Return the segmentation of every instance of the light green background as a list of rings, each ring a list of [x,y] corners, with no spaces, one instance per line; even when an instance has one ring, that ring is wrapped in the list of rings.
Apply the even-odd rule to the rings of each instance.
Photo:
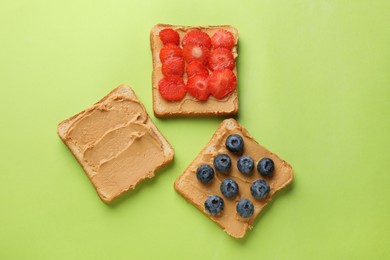
[[[390,259],[390,174],[389,170],[390,144],[390,2],[386,0],[256,1],[124,1],[38,1],[17,0],[0,2],[0,134],[0,259]],[[149,30],[156,23],[191,25],[208,25],[231,24],[238,28],[240,35],[238,60],[240,111],[238,119],[258,141],[292,164],[296,175],[293,184],[278,195],[258,219],[253,230],[242,241],[231,238],[173,190],[173,182],[208,141],[220,122],[220,118],[176,119],[158,120],[152,114],[151,85],[151,54],[149,48]],[[175,148],[175,161],[152,180],[146,181],[111,206],[101,201],[81,168],[56,134],[56,126],[59,122],[88,107],[121,83],[131,85],[159,128]]]

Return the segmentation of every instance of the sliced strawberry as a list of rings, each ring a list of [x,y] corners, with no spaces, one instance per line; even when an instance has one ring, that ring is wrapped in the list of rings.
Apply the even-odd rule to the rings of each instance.
[[[172,29],[171,28],[167,28],[165,29],[164,29],[159,32],[159,36],[164,45],[170,43],[175,45],[179,45],[180,41],[180,37],[178,33]]]
[[[182,78],[178,76],[169,76],[161,79],[158,84],[159,90],[160,93],[163,98],[168,101],[178,101],[182,99],[183,99],[186,94],[186,91],[184,82]]]
[[[215,98],[220,99],[224,98],[226,96],[230,93],[236,88],[237,84],[237,79],[235,75],[232,71],[228,69],[223,69],[225,70],[219,70],[213,71],[210,75],[208,79],[208,88],[210,92]]]
[[[235,40],[233,34],[230,32],[226,30],[217,30],[219,31],[215,32],[211,38],[211,42],[213,47],[216,48],[225,48],[231,50],[235,44]]]
[[[179,46],[172,44],[166,44],[160,51],[159,55],[161,63],[168,59],[172,57],[182,57],[182,50]]]
[[[162,65],[162,72],[165,76],[169,76],[176,75],[181,77],[183,75],[184,71],[184,66],[185,66],[183,58],[179,57],[171,57],[163,62]]]
[[[191,30],[193,31],[189,31],[183,38],[182,43],[183,47],[189,44],[192,44],[204,46],[207,48],[210,48],[211,46],[211,40],[208,34],[199,30]]]
[[[187,77],[190,77],[197,74],[202,74],[207,76],[209,73],[207,67],[200,62],[196,61],[193,61],[189,63],[186,68]]]
[[[183,47],[183,55],[186,62],[189,63],[193,61],[196,61],[206,64],[208,59],[209,53],[209,49],[201,45],[187,44],[187,45]]]
[[[208,76],[203,74],[197,74],[189,78],[185,87],[188,92],[193,96],[199,100],[203,101],[207,100],[210,94],[207,85]]]
[[[235,65],[235,62],[234,57],[230,50],[223,48],[217,48],[212,51],[209,56],[208,63],[209,66],[211,70],[214,70],[233,69]]]

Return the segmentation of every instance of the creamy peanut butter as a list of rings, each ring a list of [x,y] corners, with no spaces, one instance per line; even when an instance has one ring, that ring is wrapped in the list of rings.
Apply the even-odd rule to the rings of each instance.
[[[175,181],[175,189],[194,205],[224,229],[230,235],[237,238],[242,238],[245,234],[247,229],[251,228],[256,217],[267,203],[271,200],[274,194],[292,181],[293,175],[292,169],[290,165],[271,152],[257,143],[249,134],[246,130],[233,119],[224,120],[211,140],[180,177]],[[251,175],[244,175],[239,172],[236,165],[237,160],[241,156],[232,153],[225,148],[225,139],[232,134],[238,134],[242,136],[244,140],[244,150],[243,154],[250,156],[254,160],[255,164],[261,159],[265,157],[271,158],[274,162],[275,168],[273,176],[265,178],[260,175],[255,168]],[[215,156],[223,153],[228,154],[232,161],[232,166],[229,174],[223,174],[216,171],[214,178],[207,186],[197,180],[196,173],[197,168],[202,164],[207,164],[213,167],[213,161]],[[220,215],[214,216],[210,215],[204,208],[204,202],[209,195],[218,195],[224,199],[224,209]],[[258,179],[262,179],[266,180],[270,187],[270,192],[268,196],[265,200],[257,200],[253,198],[250,192],[250,187],[253,182]],[[235,180],[239,187],[239,194],[233,199],[229,199],[223,196],[220,190],[220,183],[227,178],[231,178]],[[249,218],[241,218],[236,211],[236,204],[242,198],[246,198],[253,202],[255,210],[253,215]]]
[[[87,173],[101,198],[106,201],[111,201],[122,193],[134,187],[140,181],[154,176],[154,170],[161,166],[165,161],[163,144],[160,138],[148,123],[149,118],[142,104],[136,99],[127,96],[115,95],[109,97],[102,103],[98,103],[77,116],[68,129],[64,137],[65,141],[68,146],[72,146],[76,148],[79,160],[84,169],[88,168]]]
[[[238,31],[234,27],[218,26],[207,26],[209,27],[195,26],[191,27],[185,26],[156,25],[151,31],[151,46],[153,57],[153,66],[154,66],[152,75],[153,87],[154,109],[156,114],[168,116],[177,115],[208,115],[212,114],[217,115],[232,115],[237,113],[238,105],[238,94],[237,87],[234,91],[224,98],[219,100],[211,96],[205,101],[200,101],[190,95],[189,93],[180,101],[173,102],[164,100],[159,94],[158,85],[159,80],[163,78],[163,75],[161,69],[162,64],[159,58],[159,53],[163,45],[159,37],[159,33],[163,28],[171,27],[179,33],[181,41],[188,31],[198,29],[207,33],[210,37],[218,30],[222,29],[230,31],[236,40],[232,53],[235,59],[238,57],[237,48]],[[183,76],[184,81],[186,84],[187,78],[186,72]],[[237,69],[236,67],[232,70],[237,77]]]

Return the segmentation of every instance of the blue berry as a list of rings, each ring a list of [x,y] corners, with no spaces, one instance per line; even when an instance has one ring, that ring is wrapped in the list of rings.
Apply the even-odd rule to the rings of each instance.
[[[248,156],[241,156],[237,162],[237,167],[240,172],[247,175],[251,174],[254,168],[254,162],[252,158]]]
[[[242,199],[237,203],[236,208],[236,210],[239,215],[244,218],[247,218],[253,215],[254,211],[254,206],[252,202],[250,200],[246,199]]]
[[[256,180],[256,181],[252,183],[252,185],[250,189],[252,196],[257,199],[261,200],[265,198],[266,198],[270,191],[270,188],[266,181],[262,180]]]
[[[230,170],[231,166],[231,161],[230,157],[226,154],[218,154],[214,159],[214,166],[216,170],[222,173],[226,173]]]
[[[204,204],[205,208],[210,214],[214,216],[219,214],[224,208],[224,202],[222,198],[216,195],[211,195],[210,197],[209,195]]]
[[[203,164],[197,168],[196,175],[199,181],[205,184],[209,183],[213,178],[214,176],[214,171],[212,167],[206,164]]]
[[[228,150],[234,153],[241,153],[243,149],[244,143],[243,139],[240,135],[236,134],[232,134],[227,137],[225,145]]]
[[[263,158],[258,162],[257,167],[258,172],[263,176],[269,176],[273,174],[274,170],[274,163],[272,159],[268,158]]]
[[[228,178],[224,180],[223,180],[220,186],[221,193],[226,197],[229,198],[235,197],[237,194],[239,190],[239,187],[237,183],[232,179]]]

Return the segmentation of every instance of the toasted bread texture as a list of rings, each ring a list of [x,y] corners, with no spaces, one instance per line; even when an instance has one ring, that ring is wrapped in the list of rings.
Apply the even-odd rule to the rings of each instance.
[[[233,70],[232,70],[238,81],[237,68],[237,64],[238,50],[237,46],[238,40],[238,32],[236,28],[230,25],[210,26],[177,26],[165,24],[157,24],[150,30],[150,39],[153,63],[152,82],[153,106],[154,114],[158,117],[175,117],[179,116],[183,117],[204,116],[232,116],[238,113],[238,92],[237,88],[228,95],[222,99],[217,99],[211,96],[205,101],[199,101],[188,93],[186,95],[181,101],[167,101],[159,94],[158,83],[164,77],[161,70],[162,64],[159,58],[159,54],[163,44],[159,37],[159,33],[162,29],[171,28],[179,33],[181,40],[187,32],[197,29],[207,33],[210,37],[217,31],[222,29],[231,32],[235,40],[235,44],[232,50],[232,53],[236,61],[236,65]],[[185,73],[183,77],[185,83],[187,81],[187,77]]]
[[[291,182],[293,178],[293,174],[292,167],[285,161],[279,158],[278,156],[256,142],[252,136],[234,119],[226,119],[221,124],[209,142],[188,167],[181,176],[178,177],[174,185],[175,190],[202,212],[221,227],[226,232],[231,236],[237,238],[243,238],[247,230],[252,228],[252,224],[260,212],[273,197],[277,191],[283,188]],[[217,195],[224,199],[224,208],[221,214],[214,216],[207,212],[204,205],[206,198],[211,195]],[[266,198],[262,200],[255,199],[251,194],[250,187],[255,180],[265,180],[268,184],[270,188],[270,192]],[[244,150],[242,154],[235,154],[226,149],[225,142],[227,137],[232,134],[238,134],[244,139]],[[236,197],[228,199],[222,193],[220,189],[221,182],[226,178],[230,178],[236,181],[239,187],[239,191]],[[204,184],[199,181],[196,176],[196,169],[203,164],[207,164],[214,168],[215,175],[209,184]],[[256,164],[263,158],[268,158],[272,159],[275,165],[275,169],[273,175],[268,177],[262,177],[256,169]],[[216,170],[213,165],[213,160],[219,154],[227,154],[231,159],[231,168],[229,173],[221,173]],[[255,163],[255,167],[252,173],[248,175],[240,173],[237,167],[237,162],[241,155],[251,156]],[[244,198],[248,199],[254,204],[254,212],[252,216],[244,218],[239,215],[236,210],[236,206],[239,200]]]
[[[57,128],[57,133],[73,154],[84,170],[94,186],[100,198],[106,202],[110,202],[128,190],[134,189],[137,184],[145,179],[154,177],[156,171],[173,160],[174,150],[165,138],[156,127],[146,112],[144,107],[130,87],[121,84],[93,106],[61,122]]]

